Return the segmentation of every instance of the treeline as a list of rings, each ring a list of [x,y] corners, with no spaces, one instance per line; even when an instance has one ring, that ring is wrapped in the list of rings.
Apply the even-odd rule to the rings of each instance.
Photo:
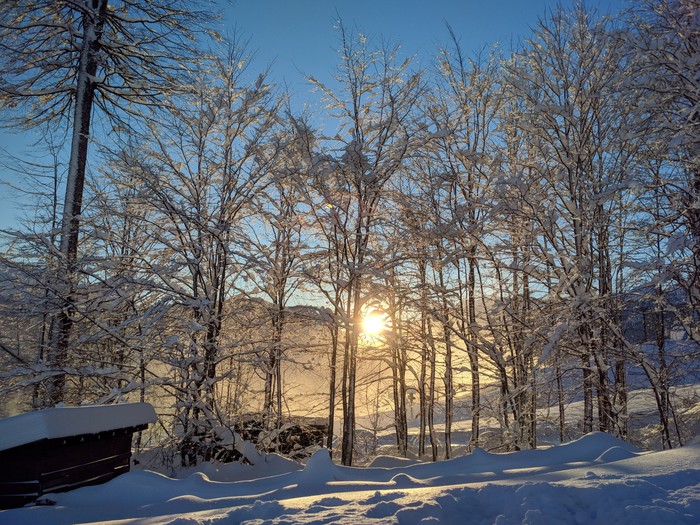
[[[581,7],[550,12],[516,50],[465,51],[451,29],[433,64],[421,69],[396,48],[340,27],[338,67],[331,81],[308,78],[323,100],[315,112],[296,114],[283,92],[268,81],[268,72],[254,73],[244,46],[209,38],[205,15],[143,0],[109,6],[106,0],[59,2],[34,0],[0,6],[2,47],[0,97],[7,118],[41,128],[47,163],[13,161],[12,168],[25,174],[38,210],[21,230],[4,233],[1,266],[0,390],[5,414],[58,404],[103,403],[142,399],[155,403],[161,414],[160,445],[174,450],[183,466],[218,457],[235,444],[236,426],[255,413],[262,420],[269,450],[298,406],[327,421],[327,443],[347,466],[353,462],[358,414],[392,410],[399,454],[409,454],[408,415],[416,401],[419,426],[418,454],[449,458],[456,399],[469,402],[472,447],[488,444],[506,450],[535,447],[545,405],[555,410],[560,440],[568,438],[566,407],[575,398],[584,404],[575,432],[602,430],[631,440],[629,394],[636,388],[652,389],[658,415],[658,438],[664,449],[683,444],[690,434],[676,387],[697,380],[700,292],[700,5],[697,0],[644,0],[614,21]],[[381,315],[387,328],[377,336],[363,333],[362,318]],[[495,424],[499,435],[483,436],[480,431]]]

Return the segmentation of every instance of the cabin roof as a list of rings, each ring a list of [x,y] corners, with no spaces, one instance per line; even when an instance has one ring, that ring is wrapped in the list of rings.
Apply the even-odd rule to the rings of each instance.
[[[67,407],[51,408],[19,415],[0,420],[0,451],[46,439],[52,439],[96,433],[157,422],[157,417],[153,406],[147,403],[120,404],[95,406]]]

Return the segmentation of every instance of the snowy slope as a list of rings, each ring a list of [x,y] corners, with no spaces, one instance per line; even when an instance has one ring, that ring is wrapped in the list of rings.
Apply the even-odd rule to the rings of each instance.
[[[408,465],[380,468],[350,468],[333,465],[326,451],[318,451],[303,468],[277,456],[266,456],[258,466],[233,465],[209,466],[206,474],[199,472],[179,481],[148,471],[127,473],[104,485],[48,496],[57,504],[0,512],[0,525],[101,523],[184,524],[341,523],[369,524],[373,523],[520,524],[601,524],[700,525],[700,443],[669,451],[644,453],[606,434],[592,433],[574,442],[546,449],[494,455],[478,449],[470,455],[443,462]],[[254,479],[272,472],[284,472],[270,477]],[[391,465],[391,460],[383,457],[381,464]],[[236,478],[241,481],[216,481]]]

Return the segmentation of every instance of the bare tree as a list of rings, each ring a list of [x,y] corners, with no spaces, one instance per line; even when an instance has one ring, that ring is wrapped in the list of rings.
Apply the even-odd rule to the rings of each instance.
[[[47,384],[45,404],[52,405],[63,400],[66,377],[64,368],[73,323],[80,222],[93,114],[96,110],[117,128],[126,122],[129,114],[138,116],[138,107],[159,104],[163,94],[173,90],[183,59],[187,61],[198,26],[205,18],[203,13],[177,2],[165,4],[149,0],[136,0],[110,5],[108,0],[53,1],[47,0],[18,1],[9,0],[0,4],[0,68],[2,75],[0,86],[0,102],[12,117],[9,122],[26,127],[46,124],[52,126],[67,120],[71,133],[66,189],[61,222],[59,295],[62,305],[52,319],[45,360],[54,373]]]
[[[399,172],[422,134],[413,131],[411,117],[422,88],[420,72],[409,72],[410,60],[398,62],[398,47],[386,47],[372,52],[363,35],[350,35],[341,24],[341,61],[337,78],[340,88],[332,88],[315,79],[310,80],[322,93],[332,116],[338,120],[340,132],[334,139],[339,155],[326,157],[315,172],[320,176],[314,180],[317,204],[327,210],[325,233],[330,242],[331,257],[340,257],[335,266],[344,272],[336,279],[342,308],[335,308],[340,317],[344,349],[342,390],[344,411],[343,420],[342,461],[346,466],[352,464],[355,429],[356,378],[360,325],[364,306],[368,299],[366,285],[373,263],[369,248],[378,220],[377,212],[388,181]]]
[[[210,459],[220,438],[215,427],[226,423],[230,415],[220,413],[217,401],[219,384],[223,379],[220,366],[228,357],[227,352],[235,348],[236,336],[224,342],[224,324],[227,307],[241,273],[248,263],[244,256],[243,220],[256,212],[253,206],[259,194],[271,183],[278,156],[284,145],[275,133],[281,101],[263,75],[251,82],[245,79],[247,54],[233,43],[222,55],[199,67],[190,92],[181,96],[151,124],[137,151],[124,151],[118,154],[121,167],[137,187],[139,199],[149,211],[149,234],[162,249],[143,254],[152,268],[151,286],[167,297],[182,317],[169,345],[175,354],[172,363],[177,375],[174,385],[178,402],[178,422],[181,433],[178,445],[184,465]]]
[[[523,50],[514,56],[508,79],[508,91],[522,100],[524,106],[517,125],[527,137],[531,150],[538,160],[530,165],[546,188],[547,201],[527,202],[542,208],[535,212],[538,252],[546,245],[549,252],[538,255],[543,262],[554,261],[550,267],[556,277],[555,296],[570,313],[564,316],[566,332],[578,339],[576,355],[582,375],[584,407],[583,431],[592,431],[594,392],[598,402],[599,429],[618,431],[618,410],[612,403],[614,388],[609,385],[616,379],[610,376],[612,351],[619,339],[610,332],[620,333],[611,321],[613,282],[611,250],[616,214],[622,202],[618,193],[630,177],[631,153],[618,133],[626,118],[625,99],[621,94],[619,66],[626,58],[610,40],[607,24],[596,19],[580,5],[570,12],[559,10],[548,20],[542,20]],[[520,192],[522,196],[536,182],[531,180]],[[545,207],[556,211],[556,217],[548,213]]]
[[[429,157],[434,169],[440,169],[442,183],[438,190],[444,193],[444,244],[437,256],[438,260],[447,261],[450,272],[449,283],[445,284],[444,270],[440,269],[439,289],[443,296],[441,321],[444,325],[446,356],[449,363],[452,345],[448,334],[455,335],[462,343],[469,359],[471,386],[472,446],[480,446],[481,381],[480,352],[477,340],[477,279],[480,250],[484,244],[488,225],[488,185],[493,176],[492,170],[494,149],[492,141],[500,102],[499,85],[498,57],[480,52],[471,57],[467,56],[454,32],[448,27],[452,45],[439,49],[437,88],[427,102],[427,115],[435,129]],[[446,389],[447,407],[446,441],[449,441],[449,422],[451,415],[452,386]]]
[[[305,252],[308,211],[304,202],[304,192],[300,185],[307,174],[309,167],[312,132],[303,124],[303,117],[295,118],[289,114],[285,125],[280,128],[278,140],[286,144],[274,164],[271,182],[264,191],[255,196],[253,214],[246,222],[244,250],[238,249],[238,258],[245,263],[246,273],[256,285],[258,290],[255,295],[262,296],[269,305],[269,322],[271,333],[266,345],[262,369],[264,380],[263,420],[268,430],[278,430],[275,434],[278,438],[283,416],[283,361],[287,357],[285,337],[290,317],[294,316],[289,307],[290,300],[296,295],[304,281],[303,270]]]
[[[641,2],[633,12],[630,29],[624,33],[623,42],[634,55],[630,87],[640,93],[637,107],[635,128],[628,131],[647,139],[649,160],[664,161],[660,170],[650,171],[649,189],[660,194],[662,206],[653,220],[664,234],[664,244],[670,241],[673,253],[664,270],[664,276],[684,289],[692,309],[673,312],[692,340],[700,342],[697,320],[700,313],[700,194],[700,81],[697,74],[697,57],[700,52],[700,31],[698,22],[699,0],[659,0]]]

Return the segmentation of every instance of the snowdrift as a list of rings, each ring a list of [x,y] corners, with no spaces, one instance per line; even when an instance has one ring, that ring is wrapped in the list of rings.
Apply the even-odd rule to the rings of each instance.
[[[68,524],[103,522],[165,524],[298,523],[303,524],[338,523],[361,523],[550,524],[601,524],[697,525],[700,521],[700,443],[664,452],[645,453],[604,433],[592,433],[574,442],[545,449],[495,455],[482,450],[445,462],[408,464],[396,460],[396,466],[355,468],[333,465],[326,450],[319,451],[303,466],[275,455],[263,456],[257,465],[209,465],[181,480],[146,471],[127,473],[102,486],[82,488],[71,492],[46,496],[55,504],[0,512],[0,524],[17,525],[41,523]],[[391,461],[384,457],[382,464],[391,465]]]

